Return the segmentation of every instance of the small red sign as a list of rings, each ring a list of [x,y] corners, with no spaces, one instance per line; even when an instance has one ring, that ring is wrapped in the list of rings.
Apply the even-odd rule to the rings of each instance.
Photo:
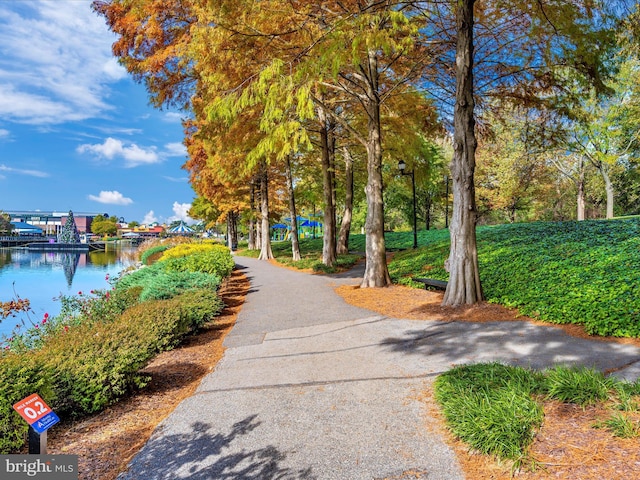
[[[50,408],[38,394],[33,394],[29,396],[13,405],[13,408],[31,425],[52,412]]]

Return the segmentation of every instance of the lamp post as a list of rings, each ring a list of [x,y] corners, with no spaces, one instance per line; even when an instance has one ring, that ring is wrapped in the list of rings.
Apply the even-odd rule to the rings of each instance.
[[[446,185],[445,202],[445,228],[448,228],[449,224],[449,183],[450,179],[448,175],[444,174],[444,180]]]
[[[406,173],[406,164],[402,159],[398,163],[398,168],[402,176],[407,175],[411,177],[412,183],[413,205],[413,248],[416,249],[418,245],[417,242],[417,225],[416,202],[416,198],[415,181],[414,170]]]

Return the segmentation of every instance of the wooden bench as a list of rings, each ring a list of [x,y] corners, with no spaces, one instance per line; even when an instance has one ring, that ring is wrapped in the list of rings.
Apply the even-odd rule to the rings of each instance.
[[[432,287],[437,289],[446,290],[448,282],[434,279],[426,278],[412,278],[412,281],[424,284],[425,288]]]

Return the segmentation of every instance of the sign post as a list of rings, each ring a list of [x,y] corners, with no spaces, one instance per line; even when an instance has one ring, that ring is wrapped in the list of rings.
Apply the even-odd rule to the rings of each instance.
[[[56,415],[38,394],[33,394],[29,396],[13,405],[14,408],[30,426],[29,431],[29,454],[47,454],[47,436],[46,431],[51,427],[60,421],[59,417]]]

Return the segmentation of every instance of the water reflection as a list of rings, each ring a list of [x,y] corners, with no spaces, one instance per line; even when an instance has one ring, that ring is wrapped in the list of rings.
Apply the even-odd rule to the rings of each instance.
[[[120,259],[119,252],[114,250],[110,251],[98,251],[78,253],[70,252],[33,252],[21,249],[4,249],[0,248],[0,269],[8,267],[17,268],[34,268],[61,267],[65,268],[65,274],[68,268],[73,275],[78,265],[83,266],[91,265],[98,266],[106,266],[118,263]]]
[[[44,314],[55,315],[60,311],[60,303],[57,299],[61,296],[76,295],[80,292],[89,292],[93,290],[111,288],[105,277],[115,278],[121,270],[135,263],[135,249],[119,248],[107,251],[83,252],[31,252],[25,249],[0,249],[0,301],[8,301],[18,296],[29,299],[33,310],[32,316],[37,318]],[[7,321],[0,321],[0,338],[11,331],[15,324]]]
[[[75,253],[63,253],[61,257],[61,261],[68,287],[71,287],[73,282],[73,278],[75,274],[79,261],[81,254]]]

